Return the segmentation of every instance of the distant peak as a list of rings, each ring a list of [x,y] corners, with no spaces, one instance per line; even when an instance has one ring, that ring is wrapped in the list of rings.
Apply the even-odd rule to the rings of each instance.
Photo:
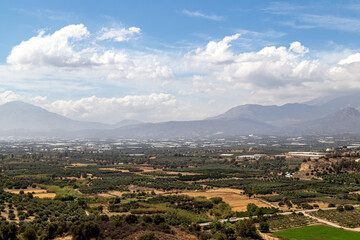
[[[346,107],[344,108],[337,113],[340,114],[341,114],[349,116],[360,116],[360,112],[356,109],[352,107]]]
[[[28,110],[40,109],[45,111],[46,110],[32,104],[20,101],[11,101],[13,102],[8,102],[0,106],[1,107],[7,109],[30,109]]]
[[[32,106],[34,105],[21,101],[10,101],[12,102],[7,102],[2,105],[15,106]]]

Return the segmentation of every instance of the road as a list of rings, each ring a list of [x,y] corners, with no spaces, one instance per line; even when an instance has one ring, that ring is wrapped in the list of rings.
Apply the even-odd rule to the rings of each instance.
[[[314,212],[320,210],[320,209],[325,211],[328,210],[334,210],[337,208],[335,207],[327,207],[329,208],[311,209],[307,210],[303,210],[295,211],[296,214],[301,213],[302,213],[306,216],[314,219],[320,222],[336,228],[340,228],[346,230],[358,232],[360,232],[360,228],[349,228],[343,227],[339,225],[328,221],[323,219],[317,218],[307,213],[312,212]],[[249,218],[251,217],[243,217],[239,218],[233,217],[234,218],[224,219],[220,219],[219,222],[236,222],[240,220],[250,219]],[[276,214],[279,215],[289,215],[294,213],[294,212],[280,212]],[[213,222],[208,222],[204,223],[200,223],[199,225],[202,227],[210,225]],[[270,214],[266,214],[263,216],[273,216]],[[355,207],[359,207],[360,205],[352,205]],[[258,216],[252,216],[251,218],[255,218]]]

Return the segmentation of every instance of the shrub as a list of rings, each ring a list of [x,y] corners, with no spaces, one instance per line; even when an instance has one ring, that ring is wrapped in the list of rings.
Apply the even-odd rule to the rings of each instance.
[[[220,203],[223,202],[223,199],[220,197],[213,197],[209,199],[213,202],[211,203],[218,204]]]
[[[139,237],[138,239],[141,240],[158,240],[158,239],[153,232],[152,232],[145,234]]]
[[[261,222],[260,221],[259,230],[264,233],[268,233],[269,231],[269,224],[266,222]]]
[[[350,211],[348,210],[352,210],[355,208],[351,205],[345,205],[344,208],[345,210]]]
[[[237,222],[235,225],[236,232],[240,237],[249,238],[257,238],[257,232],[256,228],[253,224],[253,220],[249,219],[245,219],[247,220],[242,220]]]
[[[37,236],[35,230],[32,228],[28,227],[28,229],[27,227],[23,234],[23,238],[26,240],[36,240],[37,238]]]
[[[344,210],[343,206],[338,206],[337,209],[337,211],[344,211]]]
[[[125,220],[128,224],[132,224],[137,222],[138,220],[137,216],[135,215],[127,215],[125,219]]]

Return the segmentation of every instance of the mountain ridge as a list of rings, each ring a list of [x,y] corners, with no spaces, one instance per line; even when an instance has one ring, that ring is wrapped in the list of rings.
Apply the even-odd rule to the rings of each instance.
[[[360,112],[354,108],[360,107],[360,97],[355,95],[337,98],[320,105],[310,105],[302,103],[290,103],[279,106],[275,105],[268,106],[253,104],[240,105],[232,108],[222,114],[202,120],[184,121],[172,121],[156,123],[145,123],[134,120],[124,120],[112,125],[103,123],[76,121],[28,103],[18,101],[6,103],[0,106],[0,128],[0,135],[5,136],[13,134],[20,135],[53,136],[94,137],[98,138],[107,137],[167,138],[190,137],[229,136],[255,134],[262,135],[273,134],[277,135],[292,134],[310,135],[315,134],[321,134],[325,135],[347,133],[360,133]]]

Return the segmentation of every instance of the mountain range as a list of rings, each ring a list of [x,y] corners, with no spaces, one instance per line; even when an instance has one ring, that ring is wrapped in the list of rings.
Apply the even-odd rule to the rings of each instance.
[[[309,103],[291,103],[279,106],[273,105],[269,106],[250,104],[237,106],[217,116],[201,120],[187,121],[175,121],[155,123],[145,123],[134,120],[124,120],[114,125],[92,122],[76,121],[27,103],[18,101],[6,103],[0,106],[0,136],[11,136],[38,137],[42,136],[68,138],[80,137],[95,138],[174,138],[221,137],[252,134],[261,135],[327,135],[350,134],[360,134],[360,113],[356,108],[360,108],[360,95],[354,94],[333,99],[320,104]]]

